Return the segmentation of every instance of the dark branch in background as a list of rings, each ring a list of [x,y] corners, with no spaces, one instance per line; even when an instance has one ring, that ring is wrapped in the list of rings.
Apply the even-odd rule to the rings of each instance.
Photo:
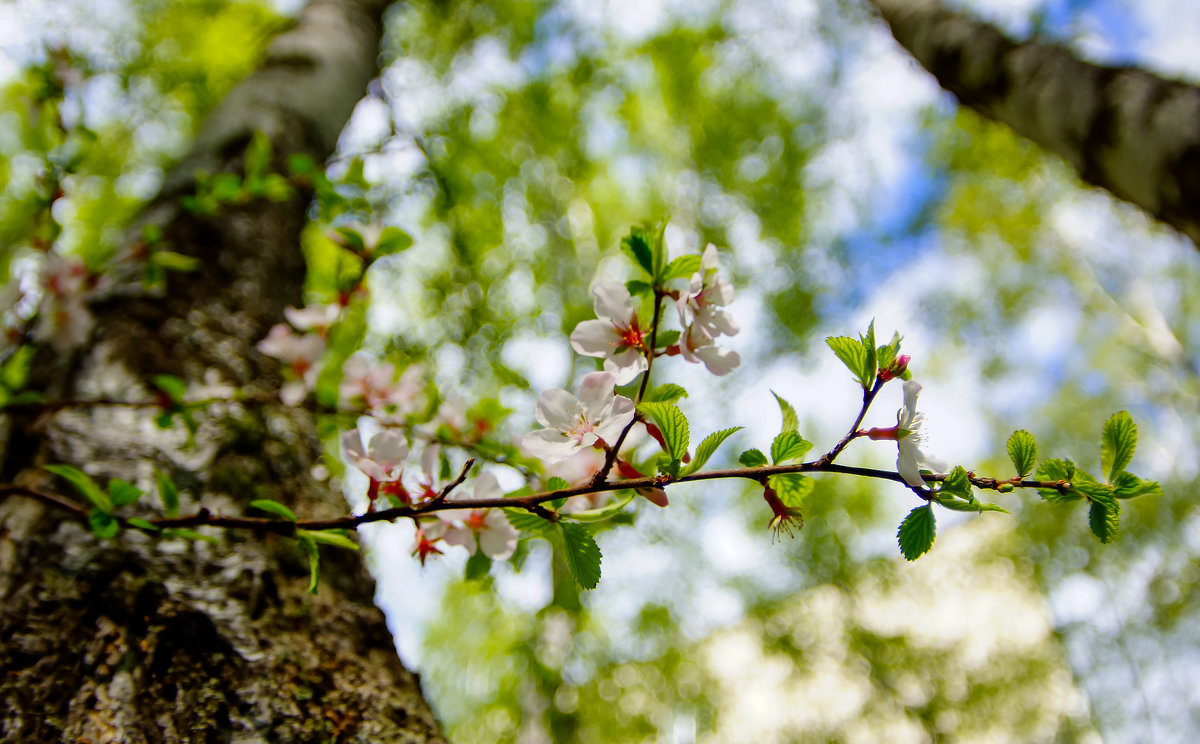
[[[1061,46],[1035,41],[1017,42],[992,26],[947,9],[935,0],[871,0],[891,29],[897,41],[965,105],[990,118],[1003,123],[1041,147],[1061,156],[1086,180],[1143,209],[1161,221],[1178,229],[1200,248],[1200,87],[1164,78],[1136,68],[1103,66],[1083,61]]]

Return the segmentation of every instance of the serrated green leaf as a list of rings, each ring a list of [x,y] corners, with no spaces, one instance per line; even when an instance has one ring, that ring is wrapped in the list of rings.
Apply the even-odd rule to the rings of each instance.
[[[651,245],[648,239],[649,235],[648,231],[640,228],[633,228],[628,236],[621,238],[621,248],[630,258],[636,266],[642,269],[650,276],[654,277],[654,269]]]
[[[758,449],[749,449],[740,454],[738,460],[741,465],[748,468],[760,467],[769,464],[767,457]]]
[[[826,342],[836,355],[851,372],[862,387],[869,389],[873,383],[871,379],[862,377],[862,373],[867,361],[867,355],[860,340],[844,336],[828,337]]]
[[[112,515],[98,508],[93,508],[89,513],[88,518],[89,526],[94,535],[103,539],[109,539],[115,536],[120,530],[120,524]]]
[[[554,527],[553,523],[527,510],[513,507],[505,507],[503,511],[510,524],[518,531],[538,535],[542,535]]]
[[[682,471],[682,475],[688,475],[699,471],[708,461],[723,442],[730,436],[743,428],[739,426],[720,430],[705,437],[698,446],[696,452],[688,466]]]
[[[312,540],[317,543],[348,550],[356,551],[360,550],[360,546],[352,539],[348,535],[344,530],[297,530],[297,537],[303,536]]]
[[[1032,434],[1024,430],[1017,430],[1007,440],[1007,451],[1016,471],[1018,477],[1024,478],[1033,470],[1037,460],[1037,453],[1036,442]]]
[[[135,502],[142,496],[144,492],[133,485],[121,479],[113,478],[108,482],[108,490],[109,496],[114,507],[119,507]]]
[[[636,280],[629,280],[625,285],[631,296],[643,296],[652,294],[653,290],[653,285],[647,282]]]
[[[1118,501],[1111,500],[1107,503],[1097,500],[1093,500],[1089,509],[1089,525],[1094,535],[1099,539],[1101,543],[1108,544],[1115,540],[1118,534],[1120,509]]]
[[[781,410],[782,419],[781,432],[798,432],[799,423],[797,414],[793,406],[775,392],[771,391],[777,402]]]
[[[794,431],[785,431],[776,436],[771,447],[771,455],[773,464],[780,464],[789,460],[800,458],[812,448],[812,443],[805,440]]]
[[[908,514],[899,527],[897,535],[899,547],[906,560],[914,561],[930,549],[936,536],[936,521],[930,503],[915,508]]]
[[[1144,481],[1137,476],[1126,471],[1118,474],[1113,484],[1112,496],[1116,499],[1127,499],[1147,495],[1155,495],[1162,496],[1161,486],[1155,481]]]
[[[652,419],[661,432],[666,443],[668,452],[674,460],[680,460],[687,452],[689,441],[689,427],[687,419],[680,409],[671,403],[661,402],[644,402],[637,405],[639,413]]]
[[[260,499],[252,501],[248,504],[249,507],[278,516],[287,521],[295,523],[297,520],[295,513],[288,507],[276,501],[268,499]]]
[[[939,496],[950,495],[960,498],[967,502],[974,501],[973,489],[966,470],[961,466],[957,466],[947,475],[938,492]]]
[[[145,531],[157,533],[161,531],[161,528],[144,519],[135,517],[127,520],[128,525]]]
[[[311,534],[298,534],[297,537],[299,543],[309,562],[310,576],[310,581],[308,589],[311,594],[316,594],[319,583],[319,550],[316,543]]]
[[[866,389],[873,385],[878,369],[877,350],[874,326],[874,318],[870,323],[866,336],[860,336],[860,342],[864,350],[860,379]]]
[[[1064,480],[1069,482],[1073,480],[1076,470],[1072,461],[1068,459],[1050,459],[1040,462],[1034,477],[1038,480],[1049,481],[1057,481]],[[1083,495],[1073,491],[1064,493],[1051,489],[1039,489],[1038,493],[1045,500],[1052,503],[1061,503],[1078,500]]]
[[[46,471],[59,476],[69,481],[92,506],[105,513],[112,513],[113,505],[111,499],[95,482],[92,478],[81,470],[73,466],[62,464],[42,466]]]
[[[187,383],[177,376],[161,374],[163,375],[155,375],[151,377],[151,383],[157,388],[166,394],[175,404],[182,404],[187,388]]]
[[[570,487],[570,484],[564,479],[560,477],[551,477],[546,485],[546,491],[556,491],[566,489]]]
[[[167,474],[160,472],[156,472],[155,476],[158,487],[160,498],[163,504],[164,515],[169,518],[173,518],[178,516],[179,507],[178,490],[172,480]]]
[[[601,552],[590,531],[585,525],[574,523],[558,522],[563,540],[567,564],[578,585],[584,589],[593,589],[597,586],[601,573]]]
[[[687,278],[700,271],[701,267],[701,257],[697,255],[685,255],[672,260],[667,266],[661,281],[666,282],[678,278]]]
[[[786,473],[768,477],[768,483],[775,491],[786,507],[797,509],[802,508],[806,498],[813,490],[815,483],[812,478],[799,473]]]
[[[888,344],[879,346],[877,350],[877,364],[879,369],[886,369],[890,367],[897,357],[900,348],[902,336],[896,331]]]
[[[474,581],[483,579],[489,574],[493,560],[485,554],[481,549],[477,548],[476,552],[470,556],[465,566],[464,575],[464,579],[468,581]]]
[[[1125,470],[1133,458],[1137,442],[1137,426],[1127,411],[1119,411],[1109,418],[1104,425],[1101,446],[1102,473],[1107,473],[1108,482],[1113,482],[1119,473]]]
[[[561,515],[563,519],[582,523],[593,523],[605,521],[612,519],[619,515],[635,496],[635,492],[631,490],[625,490],[617,493],[624,495],[618,496],[613,502],[601,508],[570,513]]]
[[[688,397],[688,393],[682,386],[668,383],[649,390],[643,398],[643,402],[668,402],[672,403],[680,399]]]
[[[1004,513],[1010,513],[1005,509],[998,505],[976,500],[972,501],[967,501],[956,498],[938,498],[937,503],[941,506],[953,511],[980,513],[987,511],[992,511]]]

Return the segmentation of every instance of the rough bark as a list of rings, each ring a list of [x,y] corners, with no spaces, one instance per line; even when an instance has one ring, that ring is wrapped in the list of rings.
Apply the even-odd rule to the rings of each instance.
[[[1064,158],[1087,181],[1104,188],[1179,230],[1200,247],[1200,87],[1163,78],[1136,68],[1103,66],[1082,61],[1060,46],[1034,41],[1016,42],[993,27],[942,7],[938,0],[871,0],[889,25],[896,40],[965,105],[1013,128],[1016,132]]]
[[[380,611],[372,603],[374,587],[357,553],[324,554],[321,592],[308,595],[305,563],[291,540],[264,535],[222,534],[221,544],[150,538],[130,529],[107,541],[35,501],[11,498],[0,503],[0,738],[7,742],[444,742],[414,675],[401,667]],[[374,72],[385,0],[317,0],[293,29],[273,41],[263,66],[234,91],[203,125],[194,148],[141,219],[160,224],[174,249],[203,258],[202,271],[173,275],[165,297],[145,296],[133,282],[95,304],[96,330],[87,349],[68,358],[39,351],[38,383],[54,396],[148,398],[147,377],[164,372],[184,377],[197,393],[233,387],[271,389],[276,369],[253,348],[287,304],[302,304],[303,263],[298,244],[309,195],[279,203],[255,202],[206,218],[194,217],[177,206],[196,168],[235,170],[255,129],[269,135],[279,162],[293,152],[324,160]],[[310,476],[320,450],[312,418],[301,410],[224,407],[203,416],[193,445],[182,431],[156,429],[153,411],[131,408],[72,409],[9,419],[2,479],[61,493],[70,491],[37,466],[53,462],[72,463],[99,478],[121,477],[153,492],[153,471],[167,471],[183,489],[182,513],[203,507],[239,514],[251,498],[274,498],[305,515],[335,515],[346,510],[340,493]],[[152,514],[158,499],[147,495],[141,508]]]

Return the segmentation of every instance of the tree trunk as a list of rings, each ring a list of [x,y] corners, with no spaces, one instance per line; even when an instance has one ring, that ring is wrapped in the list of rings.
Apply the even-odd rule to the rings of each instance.
[[[1200,247],[1200,88],[1154,75],[1140,69],[1103,66],[1081,61],[1063,47],[1034,41],[1017,43],[993,27],[942,7],[936,0],[871,0],[890,26],[895,39],[964,104],[1013,128],[1016,132],[1066,159],[1084,179],[1139,207],[1180,231]]]
[[[374,586],[356,552],[323,553],[321,591],[309,596],[306,563],[290,538],[227,532],[218,545],[179,539],[154,539],[128,528],[109,541],[98,539],[82,524],[36,501],[10,497],[0,503],[0,733],[5,742],[444,742],[414,675],[402,668],[380,611],[372,604]],[[95,304],[96,328],[88,347],[70,356],[38,351],[35,379],[52,396],[146,400],[153,396],[144,381],[156,373],[184,377],[192,395],[236,388],[277,391],[276,366],[253,349],[288,304],[300,305],[304,267],[298,244],[310,194],[279,203],[259,200],[204,219],[180,209],[178,196],[189,188],[195,169],[237,170],[253,131],[265,132],[273,144],[277,169],[289,154],[303,153],[319,162],[328,156],[359,97],[374,74],[385,0],[316,0],[294,28],[273,41],[263,67],[234,90],[204,124],[193,151],[167,179],[163,195],[147,207],[140,222],[159,224],[173,249],[203,259],[199,272],[172,275],[165,297],[146,296],[132,280]],[[38,466],[51,463],[74,463],[102,481],[117,476],[153,493],[155,470],[167,472],[181,488],[182,514],[202,508],[239,515],[252,498],[273,498],[306,516],[336,515],[346,511],[341,493],[311,477],[320,449],[311,414],[278,406],[255,409],[226,404],[203,415],[193,444],[182,429],[158,430],[152,408],[101,407],[8,417],[2,480],[67,495],[70,489]],[[145,513],[152,517],[158,497],[143,496]]]

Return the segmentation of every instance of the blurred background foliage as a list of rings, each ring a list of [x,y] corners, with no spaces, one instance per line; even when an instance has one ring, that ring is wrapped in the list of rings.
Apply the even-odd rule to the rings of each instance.
[[[468,582],[453,557],[420,575],[402,566],[409,544],[395,531],[375,534],[380,597],[455,742],[811,741],[1191,741],[1200,725],[1196,685],[1200,520],[1196,511],[1198,272],[1195,248],[1102,193],[1082,187],[1060,163],[932,91],[860,2],[452,2],[412,0],[391,12],[382,73],[348,128],[305,240],[314,302],[337,292],[335,226],[364,234],[385,225],[403,228],[414,246],[373,265],[364,331],[345,335],[377,356],[424,368],[434,400],[455,402],[507,435],[528,431],[538,390],[569,384],[593,365],[571,357],[565,336],[591,313],[589,282],[625,278],[616,243],[631,225],[671,218],[667,241],[677,253],[716,243],[737,287],[742,369],[717,381],[681,364],[656,366],[657,381],[680,381],[693,393],[684,405],[696,431],[744,424],[739,447],[764,446],[778,424],[768,386],[793,401],[818,449],[835,442],[857,409],[856,394],[821,339],[862,330],[871,317],[907,336],[915,370],[944,425],[932,444],[981,474],[1006,472],[1002,442],[1015,427],[1035,432],[1043,456],[1066,456],[1095,469],[1101,424],[1113,410],[1129,409],[1143,430],[1137,471],[1162,481],[1165,497],[1127,502],[1118,544],[1099,546],[1080,512],[1018,493],[997,499],[1014,514],[944,520],[934,552],[912,565],[898,559],[893,535],[912,498],[900,488],[825,476],[808,499],[800,536],[772,546],[759,497],[727,484],[673,490],[671,506],[599,535],[605,572],[599,588],[583,597],[543,542],[524,544],[515,563]],[[158,187],[208,109],[255,63],[292,8],[226,0],[59,2],[56,22],[30,2],[16,5],[29,35],[10,43],[0,122],[0,271],[11,272],[46,244],[100,266],[117,251],[125,224]],[[1069,42],[1104,3],[1032,4],[1041,31]],[[889,466],[889,453],[864,445],[846,461]]]

